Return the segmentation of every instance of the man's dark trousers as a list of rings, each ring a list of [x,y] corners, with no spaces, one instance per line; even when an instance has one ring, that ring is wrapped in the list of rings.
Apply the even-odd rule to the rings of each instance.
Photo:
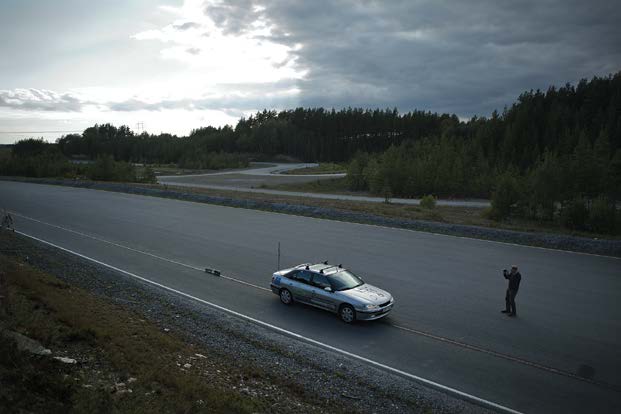
[[[506,294],[505,301],[506,299],[506,309],[507,313],[514,315],[516,315],[516,309],[515,298],[518,292],[517,290],[507,289]]]

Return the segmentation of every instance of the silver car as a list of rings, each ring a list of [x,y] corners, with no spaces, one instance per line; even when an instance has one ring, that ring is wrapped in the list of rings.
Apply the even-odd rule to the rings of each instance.
[[[279,296],[282,303],[289,305],[295,301],[307,304],[336,313],[345,323],[351,323],[357,320],[374,320],[386,316],[392,309],[394,305],[394,300],[391,294],[372,285],[365,283],[362,279],[340,265],[329,265],[325,262],[320,264],[302,264],[295,267],[278,271],[273,274],[270,286],[272,291]]]

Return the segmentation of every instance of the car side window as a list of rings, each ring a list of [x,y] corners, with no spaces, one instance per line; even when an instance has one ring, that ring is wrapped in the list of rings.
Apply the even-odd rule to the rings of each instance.
[[[300,282],[303,283],[307,284],[311,284],[312,273],[308,271],[303,271],[305,270],[301,271],[297,274],[295,279]]]
[[[313,285],[323,289],[323,288],[327,287],[331,287],[331,285],[328,279],[325,275],[319,274],[314,274],[313,277]]]
[[[286,277],[290,279],[297,280],[297,275],[302,271],[298,270],[294,270],[285,275],[287,276]]]

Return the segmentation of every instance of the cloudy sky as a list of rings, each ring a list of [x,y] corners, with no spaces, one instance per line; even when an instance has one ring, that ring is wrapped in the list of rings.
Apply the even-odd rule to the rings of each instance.
[[[511,104],[521,92],[621,71],[621,8],[616,0],[473,0],[469,1],[415,0],[358,1],[222,0],[0,0],[0,143],[10,143],[27,136],[42,136],[49,139],[99,123],[125,124],[136,130],[140,122],[149,133],[170,132],[182,135],[199,126],[234,124],[238,118],[263,108],[284,109],[299,106],[397,108],[403,112],[415,109],[454,113],[463,118],[482,115]]]

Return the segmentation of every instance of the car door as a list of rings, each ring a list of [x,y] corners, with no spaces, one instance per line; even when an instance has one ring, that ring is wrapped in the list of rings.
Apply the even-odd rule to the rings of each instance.
[[[311,272],[304,270],[298,270],[287,276],[293,281],[289,287],[295,300],[300,302],[311,303],[311,284],[312,276]]]
[[[332,291],[326,291],[325,288],[327,287],[332,288],[328,278],[322,274],[314,274],[312,281],[312,291],[311,304],[321,307],[325,309],[334,311],[336,310],[335,295]]]

